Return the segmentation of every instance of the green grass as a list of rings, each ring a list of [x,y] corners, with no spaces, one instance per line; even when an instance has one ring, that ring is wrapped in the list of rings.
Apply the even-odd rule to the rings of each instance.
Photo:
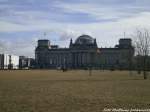
[[[93,71],[91,76],[89,76],[88,71],[70,71],[66,72],[51,70],[29,70],[25,71],[0,71],[0,112],[101,112],[105,108],[121,108],[128,109],[133,108],[146,109],[150,108],[150,78],[143,80],[143,76],[135,73],[135,72],[130,76],[128,71],[116,71],[112,72],[108,71],[102,72],[104,71]]]

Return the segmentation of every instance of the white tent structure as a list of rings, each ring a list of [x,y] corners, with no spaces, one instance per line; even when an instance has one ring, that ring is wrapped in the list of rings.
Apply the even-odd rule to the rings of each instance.
[[[19,56],[6,54],[0,54],[0,69],[18,69],[19,67]]]

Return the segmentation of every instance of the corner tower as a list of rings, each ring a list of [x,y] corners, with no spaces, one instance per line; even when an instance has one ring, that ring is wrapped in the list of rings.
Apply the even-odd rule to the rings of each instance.
[[[46,40],[38,40],[38,47],[43,48],[50,48],[50,41],[45,39]]]

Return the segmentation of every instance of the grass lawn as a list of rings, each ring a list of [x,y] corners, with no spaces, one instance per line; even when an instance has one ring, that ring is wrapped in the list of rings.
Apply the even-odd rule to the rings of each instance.
[[[61,72],[63,71],[49,70],[18,70],[16,71],[0,71],[0,112],[102,112],[104,108],[113,108],[132,109],[130,108],[137,109],[150,109],[150,76],[147,80],[143,80],[143,76],[139,75],[135,72],[130,75],[128,71],[112,71],[114,72],[106,71],[101,71],[97,70],[92,72],[92,76],[89,76],[89,72],[84,70]]]

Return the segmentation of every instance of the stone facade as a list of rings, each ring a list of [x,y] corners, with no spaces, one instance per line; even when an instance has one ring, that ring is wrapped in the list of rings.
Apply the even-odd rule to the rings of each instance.
[[[48,40],[38,40],[38,45],[35,51],[35,58],[36,64],[38,68],[60,68],[65,67],[63,68],[78,69],[86,69],[90,67],[95,68],[102,69],[119,68],[124,69],[128,69],[130,66],[132,61],[131,61],[134,55],[134,49],[132,46],[132,40],[127,38],[121,39],[119,40],[119,44],[117,45],[113,48],[98,48],[96,40],[91,37],[87,35],[83,35],[79,37],[78,37],[74,43],[71,38],[69,48],[59,48],[58,46],[54,45],[50,45],[50,41]]]

